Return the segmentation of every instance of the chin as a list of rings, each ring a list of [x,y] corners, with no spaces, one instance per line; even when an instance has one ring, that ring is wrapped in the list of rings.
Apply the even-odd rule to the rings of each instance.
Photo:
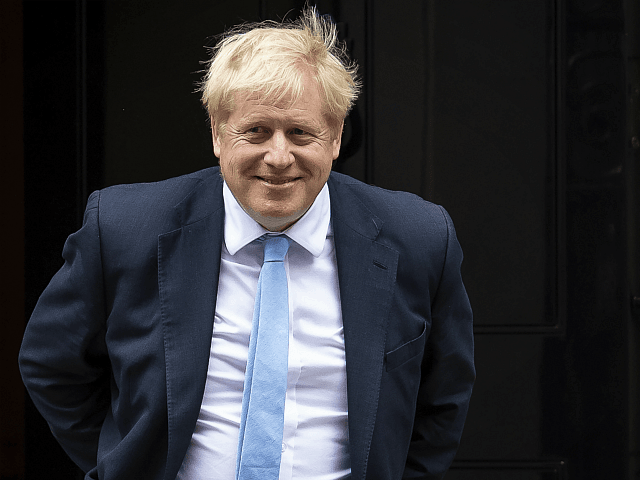
[[[268,230],[273,231],[281,231],[293,224],[306,213],[308,207],[292,211],[291,209],[284,210],[262,210],[261,213],[250,208],[246,209],[246,212],[258,223]]]

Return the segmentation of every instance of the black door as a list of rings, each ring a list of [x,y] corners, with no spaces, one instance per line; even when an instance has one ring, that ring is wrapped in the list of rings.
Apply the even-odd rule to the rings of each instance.
[[[343,152],[335,169],[386,188],[408,190],[445,206],[453,217],[465,253],[464,276],[474,310],[478,378],[458,456],[447,478],[451,480],[490,479],[635,479],[640,475],[638,436],[640,332],[632,311],[632,291],[640,296],[637,241],[639,172],[638,123],[638,95],[637,0],[416,0],[397,2],[382,0],[317,1],[320,11],[332,14],[360,67],[365,89],[346,126]],[[25,157],[28,225],[49,225],[51,236],[27,229],[27,312],[31,310],[44,282],[59,265],[59,251],[89,190],[116,183],[157,180],[214,164],[204,112],[192,90],[213,35],[240,21],[296,15],[302,1],[114,1],[38,2],[25,0]],[[32,409],[27,410],[27,478],[70,478],[71,468]],[[67,72],[71,80],[57,84],[55,92],[36,89],[42,79],[28,62],[42,61],[42,38],[56,35],[52,18],[68,33],[67,43],[48,53],[49,67]],[[44,113],[53,109],[66,121],[65,142],[58,149],[44,148],[43,133],[63,127]],[[53,212],[42,214],[41,203],[52,193],[62,200],[47,206]],[[51,452],[52,460],[42,462],[43,451]],[[60,477],[50,469],[58,461]],[[50,5],[66,4],[68,12]]]

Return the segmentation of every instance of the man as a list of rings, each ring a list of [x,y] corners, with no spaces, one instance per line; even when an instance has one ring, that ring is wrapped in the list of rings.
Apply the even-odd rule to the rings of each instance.
[[[358,478],[362,479],[441,478],[449,467],[458,446],[474,378],[471,311],[459,272],[462,255],[450,218],[444,210],[413,195],[371,187],[330,170],[339,153],[343,121],[358,93],[355,71],[336,42],[335,25],[309,8],[295,24],[261,25],[229,35],[217,46],[203,85],[203,101],[210,113],[214,152],[221,166],[154,184],[115,186],[90,195],[82,228],[68,239],[63,252],[65,263],[41,297],[26,330],[20,357],[21,372],[30,394],[68,455],[93,479]],[[266,300],[284,300],[287,323],[283,401],[276,433],[267,443],[250,446],[260,455],[276,443],[275,471],[244,475],[248,439],[273,419],[251,411],[256,378],[269,386],[276,378],[257,373],[259,332],[267,334],[256,298],[265,245],[275,236],[285,241],[285,293]],[[258,459],[253,467],[260,469],[272,460]]]

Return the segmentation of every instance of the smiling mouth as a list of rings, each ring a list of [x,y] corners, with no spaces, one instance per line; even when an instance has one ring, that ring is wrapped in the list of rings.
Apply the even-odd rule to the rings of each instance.
[[[293,182],[299,179],[299,177],[291,178],[268,178],[257,176],[258,179],[270,185],[285,185]]]

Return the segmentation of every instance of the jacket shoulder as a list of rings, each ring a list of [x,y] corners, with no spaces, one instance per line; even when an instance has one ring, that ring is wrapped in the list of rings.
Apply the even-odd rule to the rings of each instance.
[[[451,220],[445,209],[441,206],[428,201],[413,193],[385,189],[377,186],[367,184],[348,176],[334,172],[331,175],[331,180],[338,190],[348,190],[355,195],[370,212],[381,221],[383,231],[388,234],[395,232],[399,235],[407,238],[412,232],[418,234],[422,239],[425,232],[445,236]]]
[[[176,207],[183,203],[188,202],[195,196],[207,193],[208,184],[218,182],[219,172],[217,166],[189,174],[156,182],[127,184],[111,186],[92,193],[87,203],[87,213],[94,208],[98,209],[101,227],[115,226],[120,230],[127,227],[139,230],[149,229],[153,230],[166,231],[180,226],[176,212]]]
[[[218,175],[218,167],[213,167],[188,174],[155,182],[124,184],[110,186],[92,193],[92,197],[98,195],[101,204],[116,208],[120,206],[124,206],[133,208],[138,207],[151,206],[155,209],[166,208],[173,208],[192,192],[199,184]]]

